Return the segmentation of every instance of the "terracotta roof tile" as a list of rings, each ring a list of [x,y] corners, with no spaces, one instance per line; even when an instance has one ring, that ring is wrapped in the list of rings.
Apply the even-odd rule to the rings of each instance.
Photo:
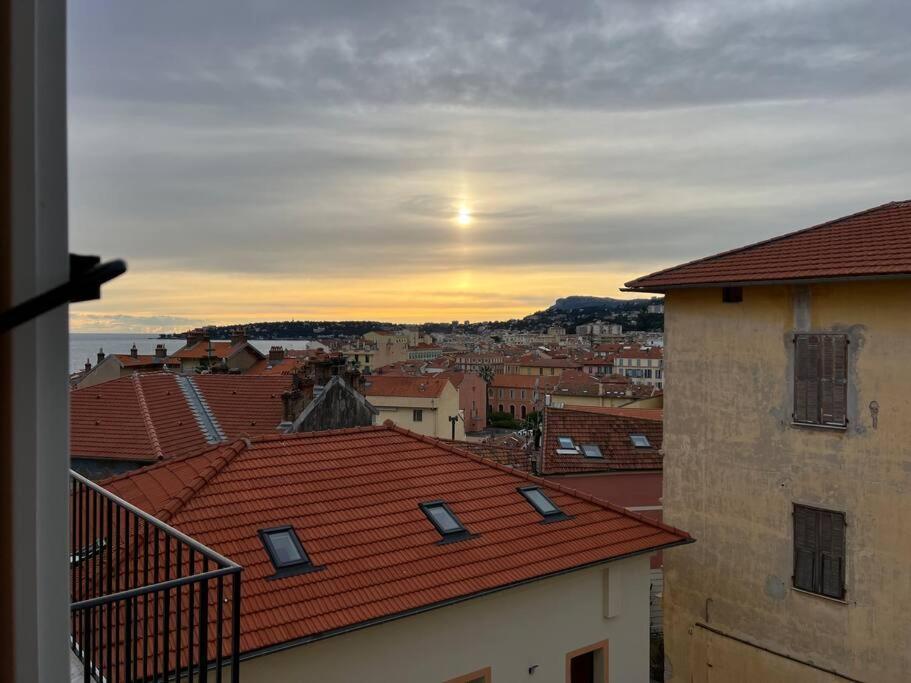
[[[365,385],[362,393],[366,396],[389,397],[417,397],[436,398],[440,396],[449,382],[445,379],[437,379],[424,376],[419,377],[391,375],[366,375],[365,380]]]
[[[562,407],[569,410],[621,416],[663,421],[663,409],[632,408],[625,407],[591,406],[567,404]]]
[[[170,373],[135,373],[132,375],[71,392],[70,425],[71,456],[87,458],[104,458],[143,462],[198,452],[209,444],[207,435],[179,383],[184,377]],[[226,437],[230,439],[243,435],[272,434],[283,418],[282,393],[290,389],[292,377],[286,375],[272,376],[194,375],[188,376]]]
[[[554,483],[538,480],[427,437],[386,426],[257,438],[155,465],[104,482],[105,487],[135,504],[168,519],[168,523],[243,566],[241,650],[246,652],[299,639],[326,637],[336,631],[407,613],[610,559],[689,541],[686,534]],[[270,581],[275,570],[256,532],[262,528],[290,524],[314,563],[326,569]],[[443,498],[475,538],[440,546],[440,536],[419,507],[419,503]],[[536,483],[571,518],[547,525],[515,489]]]
[[[911,200],[889,203],[795,232],[663,270],[626,283],[628,289],[659,292],[674,287],[762,282],[892,275],[911,275]]]
[[[663,423],[657,420],[593,412],[589,410],[575,410],[547,407],[545,411],[541,446],[542,450],[541,472],[545,474],[555,474],[623,470],[661,470],[662,464]],[[570,437],[578,450],[584,443],[598,445],[603,458],[587,458],[582,452],[563,453],[558,441],[558,437]],[[635,447],[630,439],[630,434],[641,434],[647,437],[650,444],[649,448]]]

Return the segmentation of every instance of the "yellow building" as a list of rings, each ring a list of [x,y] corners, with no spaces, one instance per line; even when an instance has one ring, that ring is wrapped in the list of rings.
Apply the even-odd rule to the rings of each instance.
[[[694,682],[723,681],[907,681],[911,673],[911,583],[908,572],[911,556],[907,520],[911,518],[911,362],[911,202],[899,202],[635,280],[627,285],[633,291],[665,293],[667,379],[664,436],[664,521],[688,529],[699,542],[665,558],[666,681]]]
[[[464,418],[460,410],[458,391],[448,379],[437,379],[425,376],[372,375],[367,377],[363,392],[367,399],[379,412],[377,422],[382,423],[389,420],[396,425],[424,435],[440,438],[465,440]]]

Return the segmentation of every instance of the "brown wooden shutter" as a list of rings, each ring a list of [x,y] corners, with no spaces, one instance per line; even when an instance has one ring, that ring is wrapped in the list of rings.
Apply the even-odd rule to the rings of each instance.
[[[832,400],[829,413],[828,423],[835,425],[846,425],[847,366],[847,339],[845,335],[832,335],[832,376],[831,380],[832,392]]]
[[[818,423],[820,419],[819,410],[820,399],[819,392],[819,355],[820,339],[818,335],[798,334],[795,338],[795,383],[794,420],[798,422]]]
[[[816,511],[810,508],[799,506],[794,506],[794,574],[793,579],[795,587],[810,591],[816,591],[818,571],[816,563],[818,552],[818,531]]]
[[[830,597],[842,598],[844,594],[845,533],[844,515],[840,513],[819,511],[819,562],[821,573],[819,580],[819,592]]]

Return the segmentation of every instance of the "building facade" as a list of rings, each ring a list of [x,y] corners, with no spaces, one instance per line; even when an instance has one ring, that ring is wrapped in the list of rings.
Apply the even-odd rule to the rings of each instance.
[[[905,522],[911,515],[911,469],[907,465],[907,445],[911,436],[909,300],[911,263],[911,202],[899,202],[633,281],[632,289],[665,292],[667,361],[671,372],[665,408],[664,520],[689,527],[700,542],[665,561],[665,628],[668,681],[904,681],[911,669],[908,565],[911,558]]]

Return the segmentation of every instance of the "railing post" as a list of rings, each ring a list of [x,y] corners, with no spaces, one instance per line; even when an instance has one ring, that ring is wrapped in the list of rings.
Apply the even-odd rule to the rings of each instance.
[[[239,664],[240,642],[240,617],[241,595],[241,571],[239,568],[233,573],[232,590],[232,637],[231,660],[231,683],[239,683]]]

